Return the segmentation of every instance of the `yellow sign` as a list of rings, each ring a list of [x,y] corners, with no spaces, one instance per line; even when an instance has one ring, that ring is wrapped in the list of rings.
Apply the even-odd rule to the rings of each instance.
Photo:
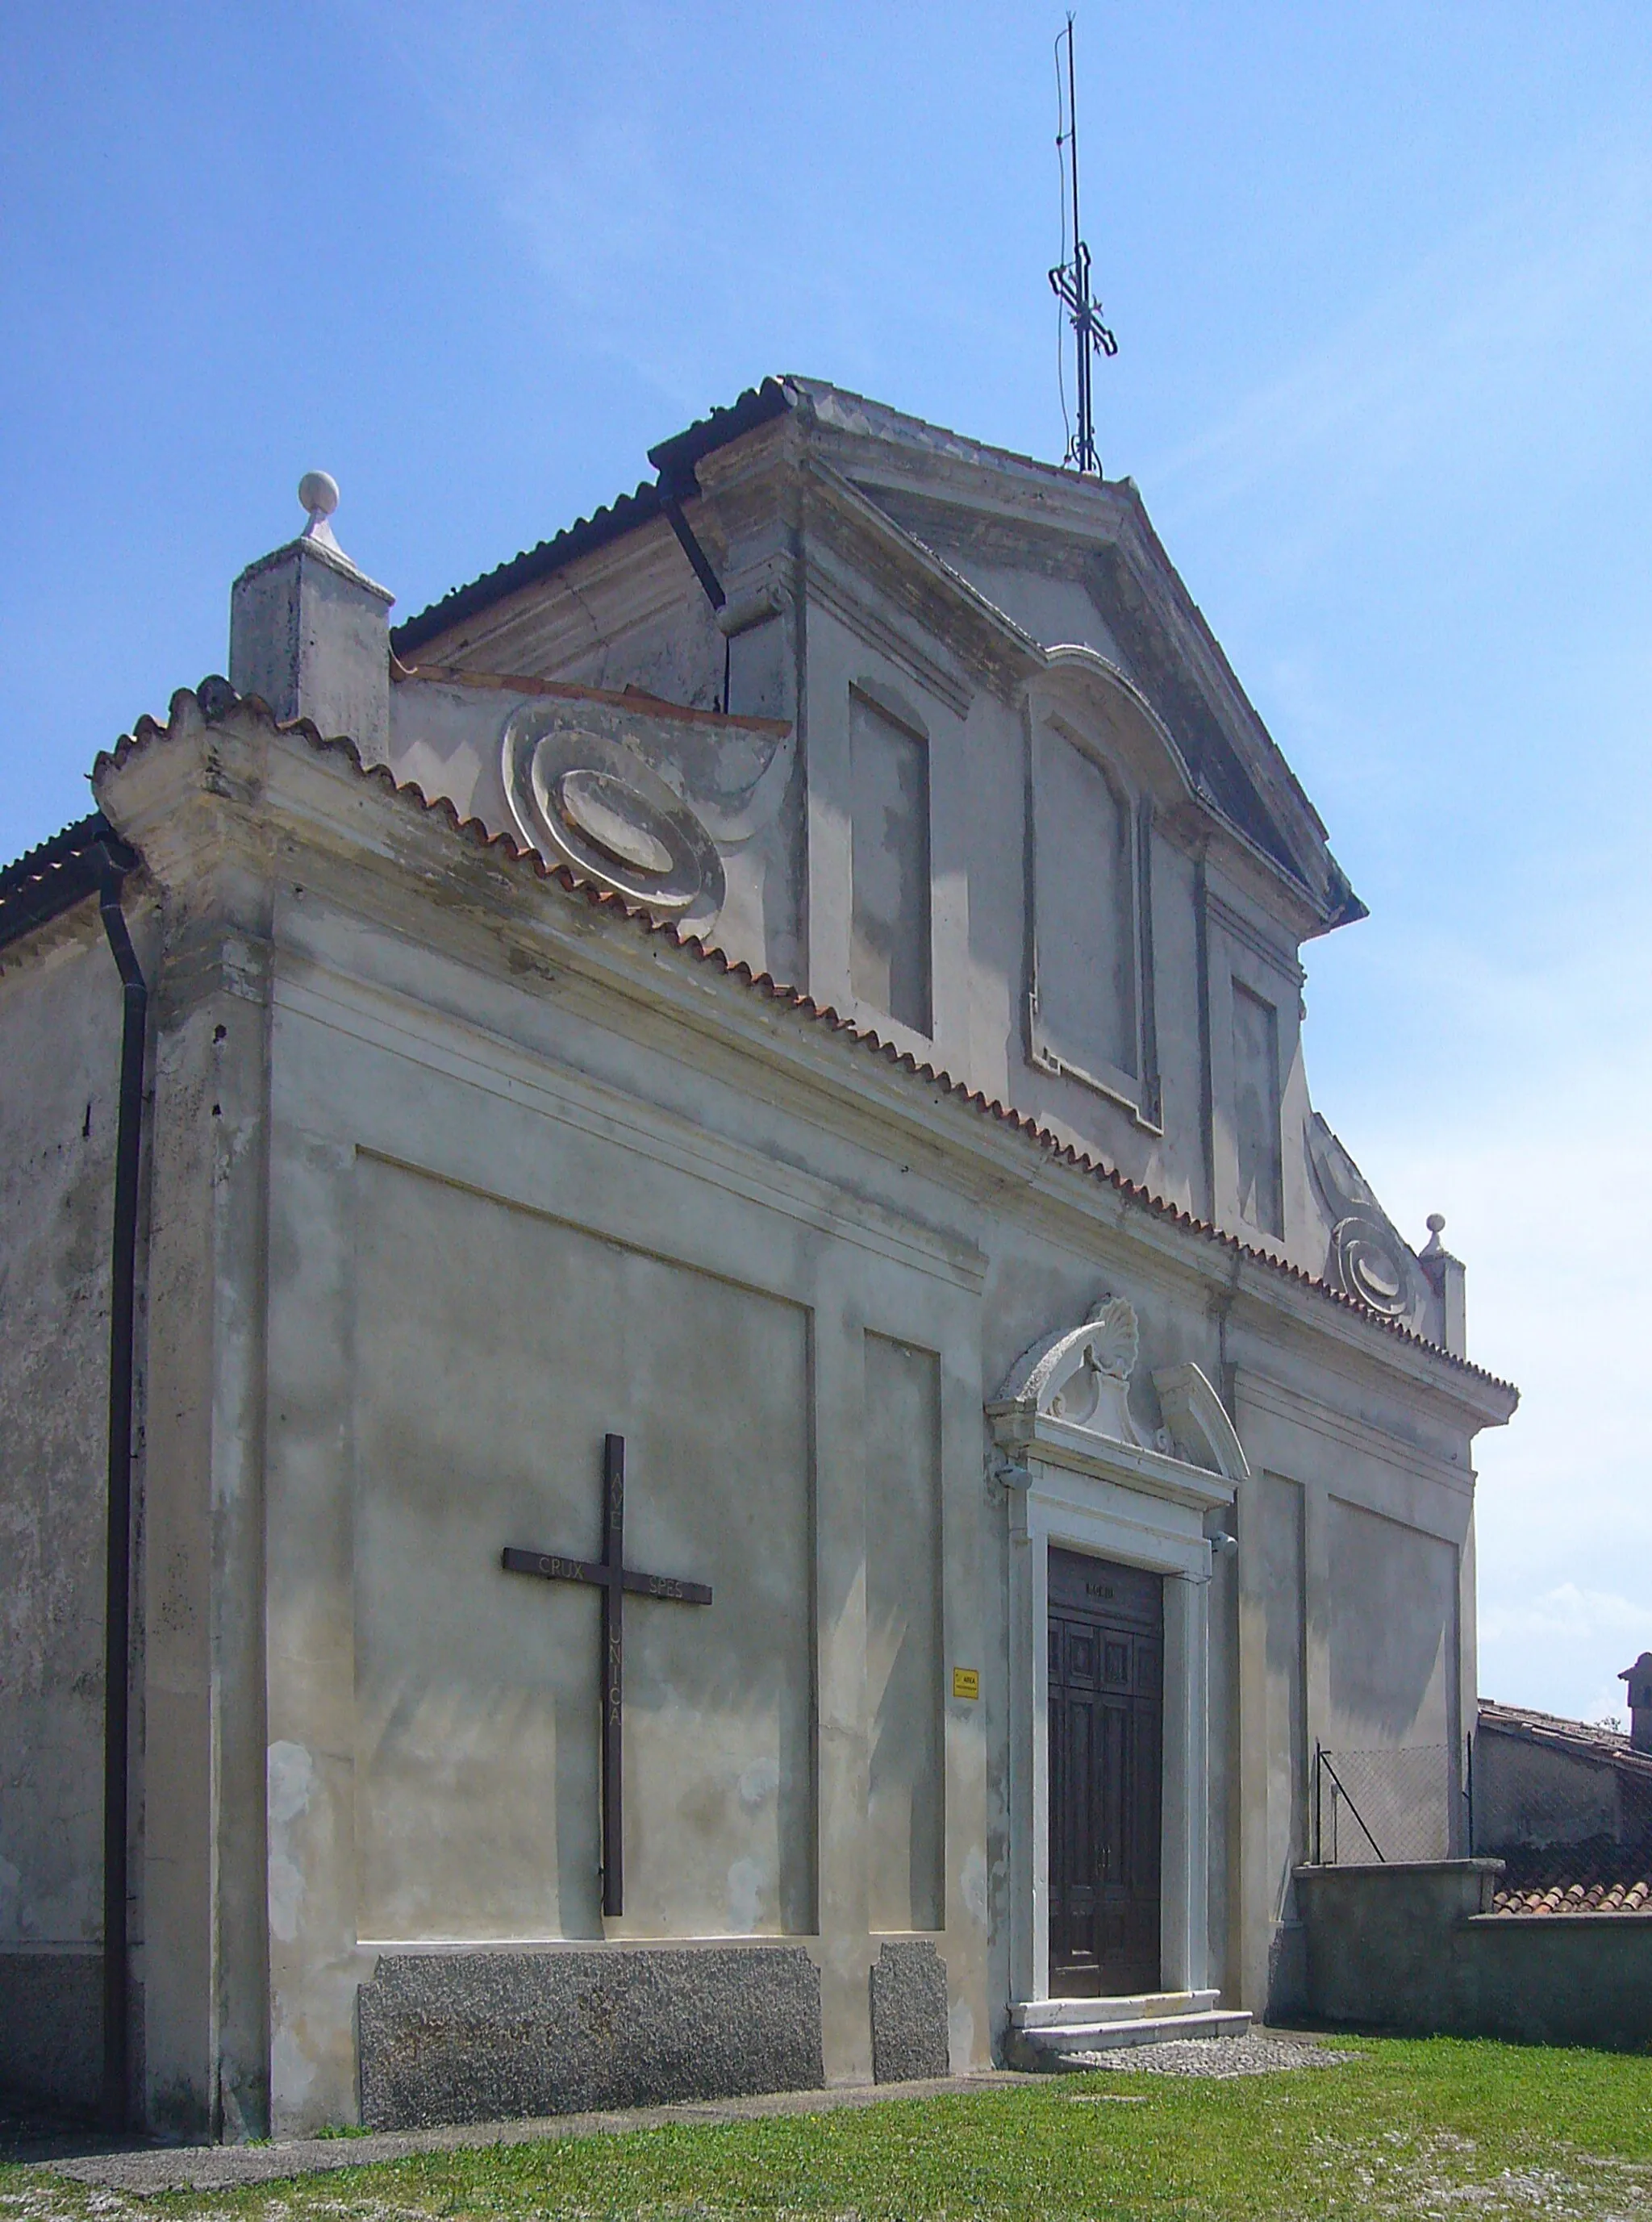
[[[952,1693],[955,1699],[974,1701],[978,1699],[980,1692],[980,1679],[978,1671],[971,1668],[954,1667],[952,1674]]]

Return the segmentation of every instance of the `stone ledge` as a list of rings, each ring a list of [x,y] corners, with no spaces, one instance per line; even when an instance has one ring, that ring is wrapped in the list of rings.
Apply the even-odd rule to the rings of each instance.
[[[870,2107],[889,2100],[986,2093],[1021,2087],[1043,2079],[988,2068],[957,2077],[881,2086],[858,2084],[707,2102],[338,2137],[308,2138],[254,2145],[108,2149],[110,2141],[90,2133],[79,2153],[41,2156],[53,2172],[83,2185],[145,2196],[178,2190],[217,2191],[364,2166],[416,2155],[631,2132],[678,2123],[720,2124]]]

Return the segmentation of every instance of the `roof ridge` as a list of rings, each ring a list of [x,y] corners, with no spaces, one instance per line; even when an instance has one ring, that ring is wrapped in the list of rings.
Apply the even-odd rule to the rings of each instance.
[[[1128,1202],[1316,1294],[1376,1328],[1491,1387],[1518,1397],[1516,1386],[1396,1321],[1382,1317],[1321,1278],[1206,1221],[1059,1137],[1033,1119],[954,1076],[801,990],[785,984],[705,939],[588,881],[566,863],[553,865],[506,833],[492,832],[477,817],[462,818],[449,797],[430,797],[415,781],[398,781],[388,765],[367,763],[349,736],[324,736],[307,716],[279,720],[261,697],[237,694],[226,680],[215,677],[173,693],[165,727],[147,712],[110,751],[100,752],[92,769],[93,781],[155,740],[168,738],[180,720],[180,706],[193,703],[208,724],[217,724],[239,707],[263,719],[276,732],[302,738],[321,752],[342,754],[360,775],[445,822],[475,846],[522,864],[596,908],[626,920],[835,1033],[1027,1138],[1051,1158],[1115,1189]]]

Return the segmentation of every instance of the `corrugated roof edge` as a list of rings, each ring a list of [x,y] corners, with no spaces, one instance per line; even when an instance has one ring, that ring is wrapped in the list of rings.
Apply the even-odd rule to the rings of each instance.
[[[403,658],[468,616],[638,529],[663,513],[656,487],[652,483],[644,482],[630,495],[620,494],[614,501],[475,580],[456,588],[390,631],[391,646]]]
[[[414,781],[398,782],[387,766],[366,764],[352,738],[323,736],[309,719],[278,720],[260,697],[238,695],[224,679],[215,676],[173,694],[166,726],[147,714],[93,765],[93,781],[175,729],[185,705],[192,703],[210,725],[243,707],[278,732],[304,738],[320,753],[341,755],[360,777],[443,821],[474,846],[524,867],[599,911],[618,917],[719,970],[770,1002],[778,1004],[1025,1137],[1053,1160],[1118,1191],[1131,1205],[1305,1290],[1370,1326],[1494,1390],[1518,1399],[1515,1385],[1394,1321],[1381,1317],[1315,1276],[1210,1225],[1059,1138],[1033,1120],[974,1089],[795,988],[788,987],[703,939],[588,882],[566,866],[553,867],[504,833],[492,833],[478,819],[463,819],[447,797],[429,797]]]
[[[787,413],[795,405],[788,382],[766,376],[757,387],[745,389],[732,405],[713,408],[707,416],[648,449],[648,459],[662,476],[681,481],[702,458],[753,430]]]
[[[613,542],[663,514],[658,484],[643,481],[636,489],[472,581],[456,588],[391,631],[391,645],[403,657],[464,618]],[[784,412],[793,405],[784,386],[767,377],[758,387],[746,390],[733,405],[713,410],[707,416],[647,451],[650,461],[680,490],[699,459]]]
[[[124,869],[132,869],[137,860],[134,852],[118,838],[100,810],[72,823],[0,870],[0,949],[9,945],[30,931],[66,911],[97,890],[97,879],[87,859],[90,850],[99,842],[106,843],[112,859]]]

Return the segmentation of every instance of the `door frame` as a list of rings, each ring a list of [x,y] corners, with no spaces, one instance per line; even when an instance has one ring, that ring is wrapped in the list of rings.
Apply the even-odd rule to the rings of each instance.
[[[1160,1877],[1160,1985],[1167,1991],[1205,1988],[1209,1970],[1208,1601],[1213,1550],[1203,1532],[1206,1515],[1233,1504],[1238,1479],[1017,1404],[991,1409],[1008,1504],[1010,1555],[1009,1765],[1010,1972],[1013,2003],[1049,1999],[1048,1550],[1053,1546],[1165,1576]]]

